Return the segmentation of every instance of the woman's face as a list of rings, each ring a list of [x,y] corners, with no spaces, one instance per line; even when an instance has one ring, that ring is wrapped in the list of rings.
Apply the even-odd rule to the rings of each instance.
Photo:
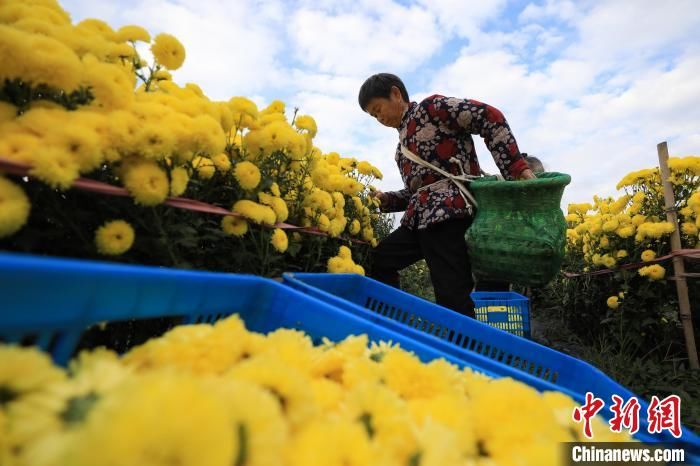
[[[400,126],[402,116],[408,104],[403,101],[400,90],[396,86],[392,86],[390,94],[388,98],[379,97],[375,97],[370,100],[365,111],[383,125],[388,127],[397,128]]]

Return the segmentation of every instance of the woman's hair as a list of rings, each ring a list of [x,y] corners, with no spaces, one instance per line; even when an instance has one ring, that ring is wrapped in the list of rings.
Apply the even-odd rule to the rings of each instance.
[[[389,98],[392,86],[396,86],[401,93],[402,97],[406,102],[410,102],[407,90],[404,84],[398,76],[388,73],[380,73],[371,76],[365,80],[359,91],[358,100],[360,106],[364,112],[371,99],[376,98]]]
[[[521,153],[523,157],[528,164],[531,170],[536,173],[540,173],[545,172],[542,162],[535,156],[531,156],[525,153]]]

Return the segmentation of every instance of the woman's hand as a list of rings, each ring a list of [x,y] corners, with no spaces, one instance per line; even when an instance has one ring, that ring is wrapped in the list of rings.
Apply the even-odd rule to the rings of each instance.
[[[532,170],[528,168],[527,168],[521,172],[518,178],[519,180],[536,179],[536,177]]]
[[[374,189],[375,190],[370,190],[369,195],[371,197],[377,198],[378,199],[380,203],[380,207],[385,207],[387,200],[387,196],[381,191]]]

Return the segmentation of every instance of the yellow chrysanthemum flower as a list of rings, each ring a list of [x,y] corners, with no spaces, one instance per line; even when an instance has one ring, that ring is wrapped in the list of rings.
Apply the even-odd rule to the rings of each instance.
[[[664,267],[658,264],[653,265],[640,268],[638,272],[640,276],[648,277],[650,281],[655,281],[663,279],[665,276],[665,272],[666,272]]]
[[[309,377],[296,368],[285,363],[273,354],[253,357],[243,361],[237,365],[229,372],[230,376],[252,382],[271,391],[278,399],[282,409],[293,430],[298,430],[307,422],[314,418],[318,409],[313,400],[313,394],[308,388]]]
[[[273,209],[267,206],[248,200],[239,200],[234,205],[232,209],[233,211],[258,224],[274,225],[276,222],[276,215]]]
[[[170,191],[172,196],[180,196],[186,191],[189,181],[189,174],[187,170],[183,167],[177,167],[172,169],[170,173],[171,183],[171,187]]]
[[[206,157],[197,156],[193,158],[192,163],[193,168],[195,168],[199,177],[205,180],[211,179],[214,176],[216,169],[214,162],[210,159]]]
[[[134,198],[136,203],[146,206],[152,206],[160,204],[167,198],[170,188],[167,176],[164,170],[159,167],[155,162],[144,160],[130,161],[125,168],[123,178],[123,183],[126,188]]]
[[[288,246],[288,238],[285,232],[281,228],[276,228],[273,233],[270,240],[272,245],[278,252],[283,253],[287,250]]]
[[[130,41],[134,42],[139,41],[147,43],[151,41],[151,37],[147,30],[142,27],[135,25],[128,25],[122,27],[117,31],[116,36],[116,40],[119,42],[123,42]]]
[[[617,296],[611,296],[606,300],[607,305],[609,308],[614,310],[618,308],[619,306],[619,297]]]
[[[222,219],[221,223],[221,227],[224,232],[231,235],[239,237],[245,235],[248,230],[248,224],[245,219],[235,216],[227,216]]]
[[[42,149],[40,153],[32,159],[32,168],[29,173],[36,177],[50,186],[59,189],[64,190],[68,189],[79,176],[80,165],[71,154],[62,148],[51,146]]]
[[[259,185],[261,178],[261,174],[259,169],[254,163],[247,161],[243,161],[236,164],[234,168],[234,175],[241,187],[245,190],[250,190],[254,189]]]
[[[305,115],[299,115],[294,119],[294,124],[298,129],[307,130],[312,138],[316,136],[317,132],[317,126],[315,120],[311,116]]]
[[[682,233],[689,236],[693,236],[698,235],[698,227],[694,224],[696,223],[687,222],[683,222],[681,225],[681,229]]]
[[[289,427],[284,417],[278,401],[272,393],[257,385],[241,380],[226,377],[224,378],[206,380],[210,390],[223,401],[230,424],[234,427],[233,437],[234,449],[234,460],[229,464],[237,464],[249,466],[272,466],[286,463],[283,457],[285,449],[289,440]]]
[[[130,224],[122,220],[114,220],[106,223],[102,226],[98,228],[95,234],[95,242],[99,253],[106,255],[120,255],[128,251],[133,244],[135,236],[134,231]]]
[[[360,222],[356,219],[354,219],[350,224],[348,230],[351,235],[356,235],[360,232],[361,228],[361,226]]]
[[[217,170],[223,172],[228,172],[231,167],[231,161],[229,157],[226,153],[222,153],[211,158]]]
[[[650,250],[646,250],[641,253],[641,260],[645,262],[654,260],[656,258],[656,254],[654,251]]]
[[[35,348],[27,348],[11,345],[0,344],[0,391],[3,395],[3,406],[6,410],[9,405],[19,401],[25,396],[42,391],[52,384],[65,380],[66,375],[62,370],[54,366],[48,355]]]
[[[103,402],[96,404],[80,434],[80,441],[71,443],[63,464],[78,466],[94,465],[95,457],[100,457],[103,464],[121,465],[140,464],[145,457],[154,465],[174,462],[182,466],[217,466],[234,463],[234,438],[237,433],[232,424],[226,402],[212,392],[208,386],[189,375],[169,371],[144,374],[130,379],[111,392]]]
[[[276,182],[273,182],[271,186],[270,187],[270,191],[273,195],[277,197],[281,197],[281,194],[279,186]]]
[[[617,258],[619,259],[624,258],[628,256],[628,252],[625,250],[619,250],[616,255]]]
[[[169,34],[161,33],[156,36],[152,45],[151,50],[157,62],[170,70],[176,70],[182,66],[186,55],[184,47],[177,38]]]
[[[285,103],[280,100],[273,100],[266,108],[261,111],[262,114],[266,114],[279,113],[283,114],[285,111]]]
[[[20,230],[26,223],[28,219],[31,207],[30,201],[22,189],[8,179],[0,176],[0,238],[9,236]]]

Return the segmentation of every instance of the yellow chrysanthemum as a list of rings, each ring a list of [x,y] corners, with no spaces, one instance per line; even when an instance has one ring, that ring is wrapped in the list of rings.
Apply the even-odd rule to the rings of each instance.
[[[184,47],[177,38],[169,34],[161,33],[156,36],[152,45],[151,50],[157,62],[170,70],[176,70],[182,66],[186,55]]]
[[[317,126],[315,120],[311,116],[305,115],[300,115],[295,118],[294,124],[298,129],[307,130],[312,138],[316,136],[317,132]]]
[[[234,367],[229,373],[231,377],[238,378],[252,382],[270,391],[279,401],[282,409],[291,426],[295,430],[300,428],[315,416],[318,408],[314,403],[313,394],[308,388],[309,377],[294,367],[284,363],[279,359],[271,355],[262,355],[247,359]]]
[[[124,185],[134,198],[136,203],[146,206],[152,206],[160,204],[167,198],[170,188],[167,176],[164,170],[159,167],[155,162],[144,160],[139,160],[128,163],[124,170],[123,181]]]
[[[625,250],[619,250],[616,255],[617,258],[619,259],[624,258],[628,256],[628,252]]]
[[[35,348],[27,348],[11,345],[0,344],[0,391],[3,395],[3,403],[5,408],[27,395],[41,391],[50,385],[64,380],[66,376],[62,370],[54,366],[48,355]]]
[[[237,432],[232,425],[225,402],[203,383],[188,375],[171,372],[155,372],[133,378],[113,391],[101,402],[94,407],[80,434],[80,441],[72,442],[63,464],[78,466],[94,465],[97,456],[103,465],[116,466],[140,464],[146,457],[151,465],[174,463],[184,466],[218,466],[234,463],[234,439]]]
[[[8,179],[0,176],[0,238],[6,237],[15,233],[25,225],[28,219],[31,207],[30,201],[22,189]]]
[[[348,228],[349,233],[353,235],[357,235],[361,230],[361,226],[360,222],[356,219],[355,219],[350,223],[349,230]]]
[[[607,300],[606,302],[608,307],[613,310],[618,308],[619,306],[619,297],[617,296],[610,296]]]
[[[183,167],[177,167],[172,169],[170,173],[171,183],[171,187],[170,192],[172,196],[179,196],[183,194],[186,190],[189,182],[189,174],[187,170]]]
[[[231,166],[231,161],[229,157],[226,153],[221,153],[211,158],[217,170],[222,172],[226,172],[230,170]]]
[[[151,37],[147,30],[142,27],[135,25],[129,25],[121,27],[117,32],[116,35],[116,40],[119,42],[133,41],[131,42],[139,41],[147,43],[151,41]]]
[[[98,228],[95,234],[95,242],[99,253],[106,255],[120,255],[128,251],[133,244],[135,236],[134,231],[130,224],[122,220],[114,220],[106,223],[102,226]]]
[[[271,186],[270,187],[270,191],[273,195],[277,197],[281,197],[281,194],[279,186],[276,182],[273,182]]]
[[[224,232],[231,235],[239,237],[245,235],[248,230],[248,224],[245,219],[235,216],[227,216],[222,219],[221,223],[221,227]]]
[[[277,222],[283,222],[287,220],[289,214],[288,209],[286,202],[282,199],[278,197],[272,196],[263,192],[259,192],[258,196],[260,203],[268,206],[272,208],[275,213],[277,218]]]
[[[274,466],[284,463],[283,454],[289,438],[289,428],[278,402],[272,393],[252,383],[230,377],[206,380],[212,393],[222,399],[230,423],[233,427],[234,459],[230,464],[235,465],[258,466]]]
[[[276,215],[273,209],[267,206],[248,200],[239,200],[234,205],[232,209],[235,212],[254,222],[259,224],[274,225],[276,222]]]
[[[665,276],[665,272],[666,272],[664,267],[658,264],[653,265],[640,268],[638,272],[640,276],[648,277],[649,281],[657,281],[663,279]]]
[[[214,162],[210,159],[206,157],[197,156],[192,159],[192,166],[196,169],[198,177],[206,180],[210,179],[214,176],[216,169]]]
[[[294,438],[289,452],[288,459],[290,466],[361,466],[374,464],[372,451],[367,433],[359,423],[348,420],[322,420],[318,419],[305,426],[301,432]]]
[[[50,186],[59,189],[64,190],[68,189],[79,176],[79,163],[75,160],[71,154],[62,148],[56,147],[47,147],[42,149],[32,161],[32,168],[29,173],[36,177]]]
[[[261,111],[262,114],[272,114],[276,113],[283,114],[285,111],[285,103],[280,100],[273,100],[266,108]]]
[[[654,251],[650,250],[646,250],[641,253],[641,260],[645,262],[654,260],[656,258],[656,254]]]
[[[695,223],[687,222],[683,222],[681,225],[681,230],[683,234],[690,236],[694,236],[698,235],[698,228]]]
[[[288,238],[284,230],[278,228],[274,230],[274,231],[271,237],[271,243],[278,252],[283,253],[287,250],[288,246]]]
[[[244,190],[250,190],[254,189],[259,185],[261,178],[261,174],[259,169],[254,163],[247,161],[243,161],[236,164],[234,168],[234,176]]]
[[[229,100],[228,104],[232,114],[233,128],[238,131],[242,129],[251,127],[258,118],[258,108],[254,102],[244,97],[234,97]]]

